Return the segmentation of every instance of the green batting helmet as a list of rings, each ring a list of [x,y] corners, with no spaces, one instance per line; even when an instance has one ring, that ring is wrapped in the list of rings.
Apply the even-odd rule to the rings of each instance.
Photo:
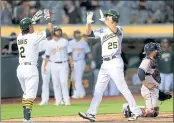
[[[62,33],[62,29],[60,27],[56,26],[53,27],[53,31],[55,34],[55,31],[61,31]]]
[[[25,30],[29,29],[29,25],[31,25],[33,23],[31,18],[27,17],[25,18],[24,18],[20,21],[19,25],[20,25],[21,30]]]
[[[113,10],[109,10],[105,15],[106,16],[112,16],[112,19],[114,22],[118,22],[120,14],[119,16],[119,13],[117,11],[112,9]]]

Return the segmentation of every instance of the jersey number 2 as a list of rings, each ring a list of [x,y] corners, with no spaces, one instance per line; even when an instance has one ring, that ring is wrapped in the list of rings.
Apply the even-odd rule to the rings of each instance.
[[[108,49],[116,49],[117,47],[117,42],[109,42],[108,45]]]
[[[22,45],[22,47],[20,47],[20,54],[21,58],[25,58],[24,51],[25,53],[25,49]]]

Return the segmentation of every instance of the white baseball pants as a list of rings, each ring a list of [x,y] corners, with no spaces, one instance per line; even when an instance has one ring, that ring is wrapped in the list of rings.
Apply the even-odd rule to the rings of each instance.
[[[47,72],[45,74],[44,72],[44,68],[45,60],[43,59],[41,68],[42,82],[43,82],[42,85],[42,92],[41,96],[42,100],[41,102],[46,103],[49,101],[49,85],[51,77],[51,73],[50,62],[48,62],[46,68]]]
[[[68,89],[68,81],[69,69],[68,62],[60,63],[56,63],[50,62],[51,68],[51,75],[53,83],[53,88],[56,101],[57,104],[61,103],[62,99],[65,103],[70,103],[70,101]]]
[[[160,73],[161,78],[160,89],[161,90],[165,91],[166,92],[170,91],[171,87],[171,85],[172,87],[174,82],[173,79],[173,73],[168,74]]]
[[[119,91],[116,86],[113,80],[111,78],[110,81],[108,85],[105,90],[103,95],[106,96],[112,96],[119,95]],[[94,80],[95,84],[96,84],[99,71],[99,69],[95,69],[94,72]]]
[[[146,104],[146,107],[150,112],[151,108],[158,107],[158,100],[159,94],[159,90],[155,88],[153,90],[149,90],[148,88],[143,85],[141,89],[141,93],[144,99]]]
[[[136,104],[135,100],[133,96],[128,88],[128,87],[124,78],[124,66],[123,61],[121,57],[122,56],[118,56],[118,57],[109,61],[104,61],[99,72],[98,79],[95,88],[94,96],[92,100],[89,108],[87,112],[88,113],[95,115],[96,115],[97,111],[97,110],[102,99],[103,94],[111,78],[114,81],[118,89],[123,95],[126,99],[127,100],[130,107],[130,109],[133,113],[134,114],[138,114],[138,115],[142,114],[142,112],[138,106]]]
[[[17,76],[20,83],[21,87],[23,91],[23,98],[26,99],[35,99],[37,94],[38,87],[39,81],[39,75],[38,70],[36,65],[19,65],[17,68]]]
[[[85,90],[82,83],[83,75],[85,67],[86,62],[84,61],[86,60],[78,60],[80,61],[75,61],[74,64],[74,77],[75,87],[73,96],[80,98],[80,97],[84,97],[86,95]]]

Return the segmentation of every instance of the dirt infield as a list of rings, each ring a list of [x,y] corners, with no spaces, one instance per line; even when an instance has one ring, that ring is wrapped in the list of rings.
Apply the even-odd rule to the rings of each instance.
[[[46,122],[53,121],[88,121],[86,120],[85,120],[78,116],[62,116],[58,117],[42,117],[34,118],[31,120],[36,121],[48,121]],[[97,121],[102,122],[106,122],[121,121],[127,121],[127,118],[124,118],[122,114],[100,114],[102,115],[97,115]],[[158,117],[154,118],[144,118],[142,117],[138,118],[137,122],[138,121],[145,121],[152,122],[161,121],[165,121],[170,122],[168,121],[173,121],[173,114],[171,113],[160,113],[160,115]],[[22,121],[22,119],[11,119],[9,120],[2,120],[5,121]]]

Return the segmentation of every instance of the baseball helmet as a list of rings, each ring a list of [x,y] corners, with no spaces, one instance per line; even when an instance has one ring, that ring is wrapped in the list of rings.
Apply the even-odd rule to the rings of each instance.
[[[25,18],[24,18],[20,21],[19,25],[20,25],[21,30],[25,30],[29,29],[29,25],[31,25],[33,23],[31,18],[27,17]]]
[[[62,34],[62,29],[60,27],[56,26],[54,26],[53,29],[54,36],[56,31],[61,31]]]
[[[62,33],[62,29],[60,27],[56,26],[54,26],[53,29],[54,33],[56,31],[61,31]]]
[[[153,51],[158,50],[156,51],[161,52],[161,48],[159,43],[155,43],[151,42],[149,43],[148,43],[144,46],[144,50],[143,54],[146,54]],[[158,53],[157,55],[159,55]]]
[[[105,16],[109,16],[107,15],[112,16],[112,19],[114,22],[118,22],[120,14],[119,16],[119,13],[115,10],[112,9],[108,11],[105,15]]]

